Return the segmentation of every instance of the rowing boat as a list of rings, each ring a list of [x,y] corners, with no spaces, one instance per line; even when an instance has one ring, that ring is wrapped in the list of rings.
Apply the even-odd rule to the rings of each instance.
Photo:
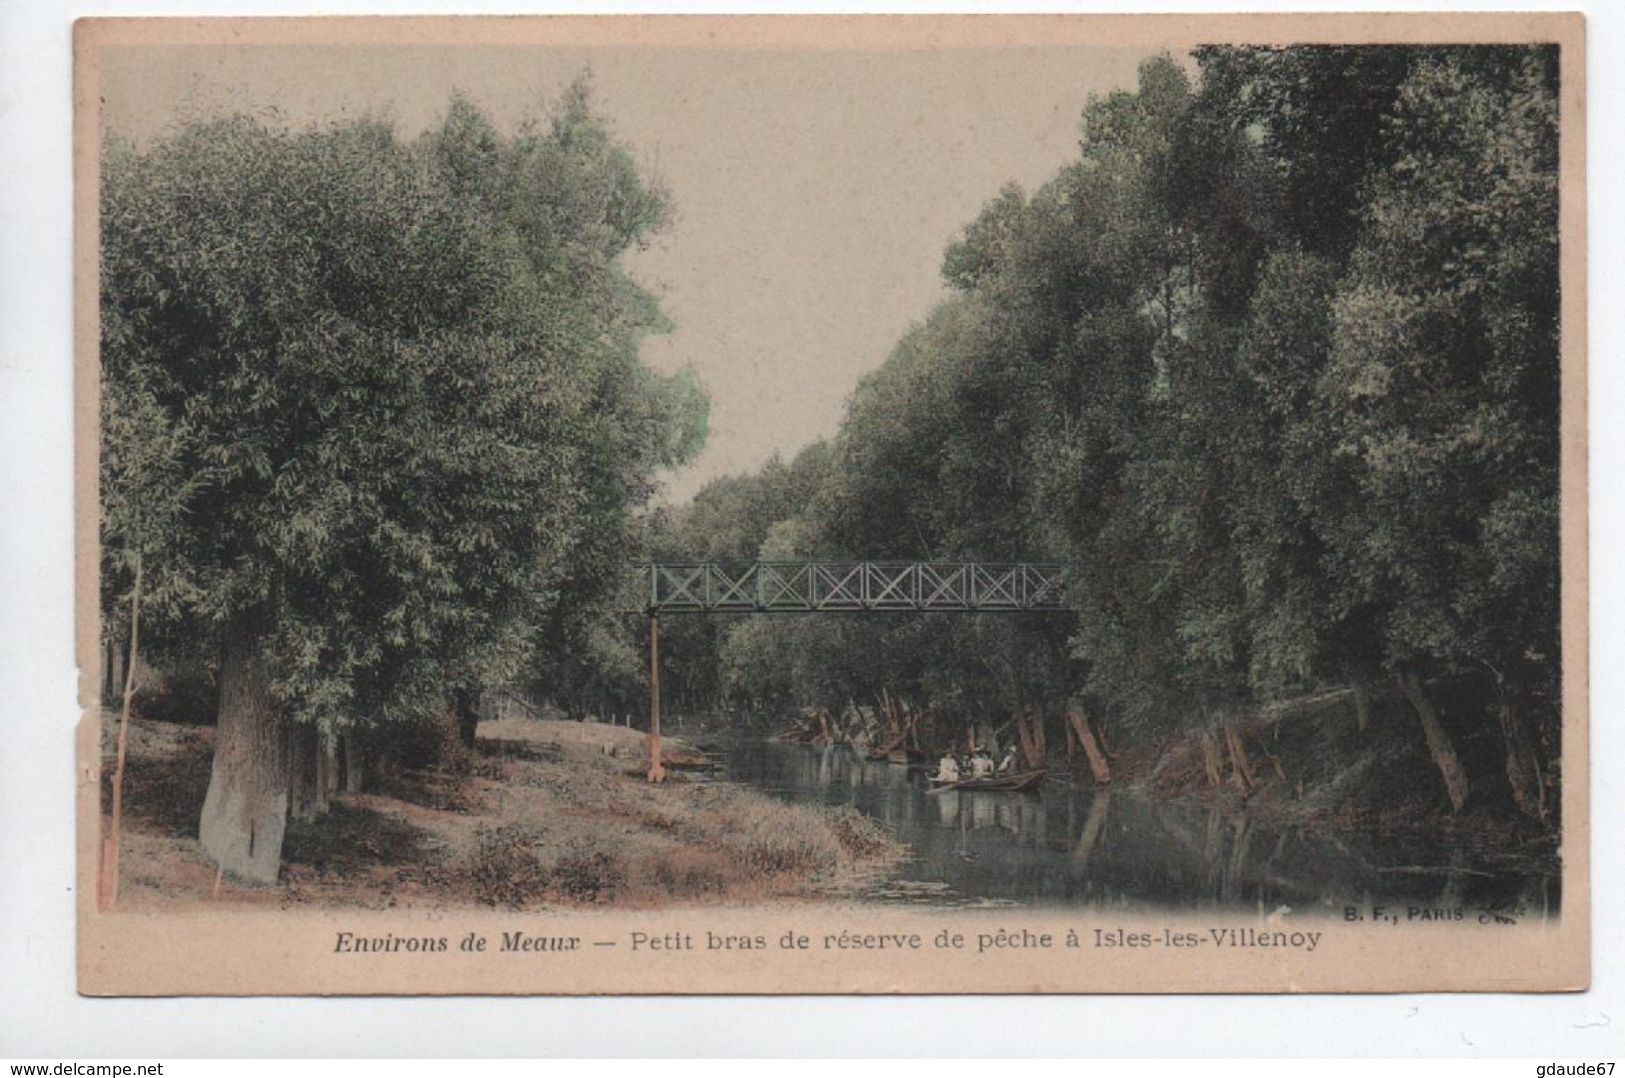
[[[1044,779],[1047,772],[1041,769],[1018,774],[943,781],[931,779],[933,792],[946,790],[1000,792],[1022,792],[1036,788]]]

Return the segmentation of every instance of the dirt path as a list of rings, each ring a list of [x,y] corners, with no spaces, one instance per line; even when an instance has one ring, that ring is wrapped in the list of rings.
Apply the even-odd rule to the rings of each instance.
[[[314,824],[289,823],[282,878],[274,888],[241,888],[228,883],[211,899],[215,870],[196,842],[196,824],[209,774],[212,729],[138,719],[132,723],[120,908],[159,908],[218,901],[277,906],[538,908],[583,905],[644,907],[840,897],[869,882],[902,851],[875,823],[856,813],[785,804],[757,791],[725,783],[679,779],[654,788],[637,776],[646,749],[640,732],[600,724],[510,719],[481,725],[470,775],[431,773],[386,777],[376,792],[339,798],[331,812]],[[681,741],[670,741],[669,755],[699,754]]]

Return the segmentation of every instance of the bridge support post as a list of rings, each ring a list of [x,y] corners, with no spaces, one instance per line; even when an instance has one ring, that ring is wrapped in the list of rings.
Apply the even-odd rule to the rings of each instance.
[[[650,722],[648,740],[649,758],[648,783],[659,783],[664,781],[665,771],[661,760],[660,706],[659,629],[659,610],[651,610],[649,643],[650,663]]]

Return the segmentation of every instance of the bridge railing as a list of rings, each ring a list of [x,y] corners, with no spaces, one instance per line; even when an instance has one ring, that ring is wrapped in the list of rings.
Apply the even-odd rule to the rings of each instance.
[[[762,561],[754,562],[658,562],[646,566],[650,611],[768,612],[861,611],[1060,611],[1070,609],[1066,586],[1068,566],[1057,562],[913,562],[887,561],[794,562]]]

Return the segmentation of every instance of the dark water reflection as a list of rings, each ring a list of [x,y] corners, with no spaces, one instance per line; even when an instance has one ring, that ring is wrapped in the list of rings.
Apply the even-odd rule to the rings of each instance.
[[[726,777],[794,802],[849,805],[882,823],[913,850],[909,862],[869,897],[877,901],[955,904],[1003,904],[1275,911],[1282,904],[1304,913],[1316,907],[1340,914],[1345,905],[1464,907],[1471,918],[1492,909],[1528,917],[1557,912],[1557,881],[1538,871],[1502,869],[1414,837],[1385,839],[1326,834],[1300,827],[1273,828],[1199,805],[1144,800],[1118,790],[1094,789],[1051,780],[1033,794],[929,792],[923,776],[897,765],[867,760],[844,748],[814,748],[770,742],[740,743],[729,755]]]

